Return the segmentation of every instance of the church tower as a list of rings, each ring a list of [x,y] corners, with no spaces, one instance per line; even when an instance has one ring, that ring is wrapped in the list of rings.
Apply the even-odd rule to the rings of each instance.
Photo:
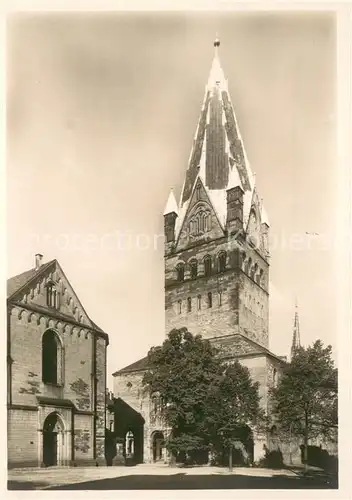
[[[166,335],[174,328],[187,327],[192,334],[200,334],[222,346],[250,341],[268,350],[269,294],[269,252],[268,243],[269,221],[257,188],[255,176],[251,170],[228,89],[228,84],[221,67],[218,52],[220,43],[217,38],[214,43],[215,53],[205,91],[204,99],[180,198],[178,204],[171,191],[164,213],[165,245],[165,297]]]
[[[300,341],[300,333],[299,322],[298,305],[296,300],[295,310],[294,321],[293,329],[293,333],[291,349],[291,361],[297,351],[301,346]]]

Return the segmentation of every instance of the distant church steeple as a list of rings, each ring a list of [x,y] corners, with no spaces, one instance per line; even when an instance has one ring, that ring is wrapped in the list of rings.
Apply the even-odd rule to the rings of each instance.
[[[301,346],[300,341],[300,333],[299,322],[298,305],[297,300],[296,298],[295,309],[294,322],[293,329],[293,333],[291,351],[291,359],[292,359],[297,351]]]

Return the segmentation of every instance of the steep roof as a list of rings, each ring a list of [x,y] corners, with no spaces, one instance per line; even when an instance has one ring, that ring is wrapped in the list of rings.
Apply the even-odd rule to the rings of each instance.
[[[64,273],[56,258],[50,261],[41,265],[38,269],[34,268],[30,269],[12,277],[7,280],[7,300],[11,300],[11,302],[15,303],[17,294],[21,289],[26,287],[31,281],[33,281],[52,265],[56,263],[60,270]],[[52,311],[52,309],[43,307],[36,304],[27,304],[26,306],[39,312],[47,313]],[[91,319],[85,311],[87,317],[91,323],[92,327],[103,334],[108,338],[107,334],[94,322]],[[72,322],[72,318],[69,316],[60,312],[59,310],[55,310],[55,316]],[[83,305],[82,307],[84,311]]]
[[[29,283],[32,279],[39,275],[52,264],[56,261],[54,259],[42,265],[37,269],[33,268],[12,277],[7,280],[7,297],[8,299]]]
[[[116,376],[122,374],[134,372],[143,371],[147,370],[148,366],[148,358],[147,356],[115,372],[111,375]]]
[[[175,212],[174,213],[178,214],[178,209],[177,204],[173,190],[171,189],[167,202],[164,212],[164,216],[165,215]]]
[[[176,224],[176,238],[180,231],[196,181],[200,177],[222,225],[226,225],[226,190],[232,187],[234,183],[241,186],[244,192],[244,223],[248,219],[255,181],[246,153],[233,106],[228,91],[228,83],[222,70],[218,53],[219,40],[214,43],[215,49],[215,54],[206,87],[205,94],[186,174],[178,206],[179,214]]]

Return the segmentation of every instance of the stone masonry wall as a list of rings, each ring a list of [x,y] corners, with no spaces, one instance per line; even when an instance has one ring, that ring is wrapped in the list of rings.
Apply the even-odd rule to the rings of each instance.
[[[10,409],[8,413],[7,440],[8,438],[8,467],[28,467],[32,466],[36,467],[39,465],[38,460],[38,411]]]
[[[106,417],[105,407],[106,375],[106,343],[105,339],[99,338],[96,341],[96,372],[97,382],[96,389],[97,393],[96,422],[96,457],[99,459],[104,459],[105,453],[105,439]]]
[[[152,434],[156,431],[163,431],[165,436],[166,434],[163,425],[159,418],[155,418],[152,409],[152,403],[147,393],[142,388],[142,379],[145,372],[136,372],[134,373],[120,374],[114,377],[114,397],[123,399],[128,405],[141,414],[145,421],[143,432],[144,432],[144,450],[143,454],[145,463],[150,463],[152,460]]]
[[[86,461],[90,461],[94,458],[93,455],[94,451],[93,424],[93,419],[91,415],[86,415],[76,414],[74,418],[74,454],[75,462],[78,463]]]
[[[58,324],[57,331],[63,343],[64,353],[64,366],[62,383],[55,386],[43,384],[42,377],[41,339],[43,334],[48,328],[43,317],[38,326],[37,321],[28,322],[28,312],[23,312],[20,320],[18,316],[18,309],[14,308],[10,317],[12,370],[12,404],[37,405],[37,395],[65,399],[71,399],[79,410],[92,410],[91,388],[92,352],[92,345],[91,338],[81,335],[79,331],[74,329],[72,333],[65,331],[62,324]]]
[[[195,246],[178,253],[167,255],[165,259],[165,334],[167,335],[171,329],[185,327],[193,334],[200,334],[205,338],[209,338],[234,334],[239,332],[268,348],[268,333],[269,309],[267,287],[268,265],[252,248],[245,256],[246,259],[259,260],[258,268],[263,270],[263,278],[260,286],[248,274],[245,266],[244,251],[225,238],[220,238],[205,245]],[[218,273],[218,257],[221,251],[227,251],[226,271]],[[194,259],[198,261],[198,276],[195,280],[190,279],[189,263]],[[204,277],[204,257],[209,255],[212,259],[212,275]],[[185,279],[182,283],[177,281],[176,265],[183,262],[185,266]],[[212,308],[208,307],[208,292],[212,292]],[[188,296],[192,302],[192,311],[188,312]]]

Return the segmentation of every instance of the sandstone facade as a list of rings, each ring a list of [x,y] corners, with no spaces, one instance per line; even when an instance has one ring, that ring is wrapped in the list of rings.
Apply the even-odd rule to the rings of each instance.
[[[106,362],[108,336],[88,316],[57,261],[53,260],[19,275],[8,280],[7,323],[7,376],[8,392],[7,401],[8,423],[8,467],[62,465],[104,462]]]

